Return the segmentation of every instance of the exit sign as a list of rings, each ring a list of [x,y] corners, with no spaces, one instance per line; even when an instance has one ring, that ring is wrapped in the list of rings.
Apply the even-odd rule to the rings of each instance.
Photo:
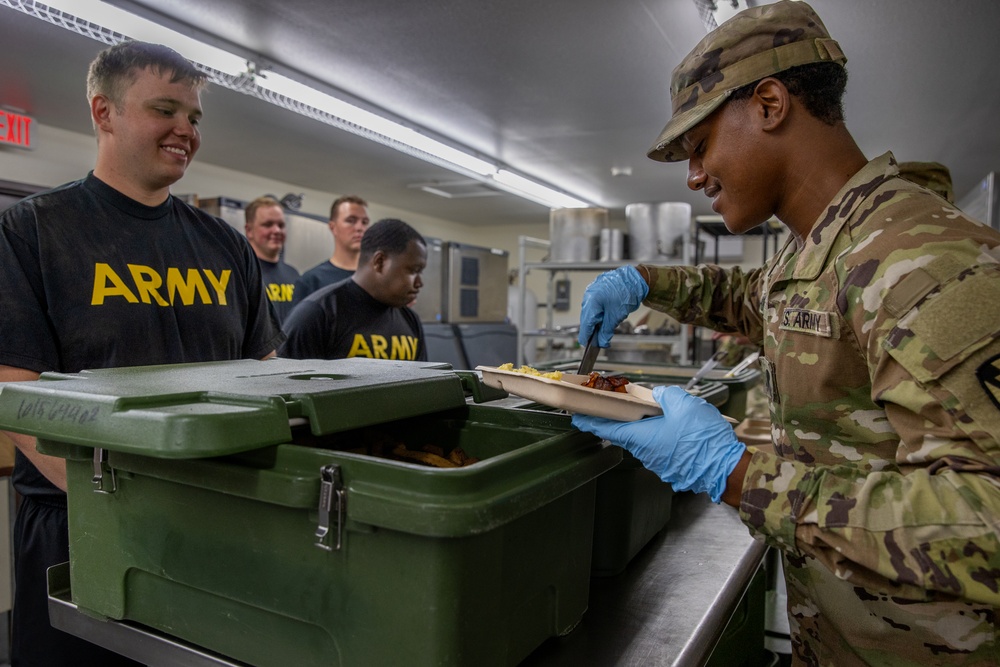
[[[32,139],[32,130],[33,118],[11,111],[0,109],[0,145],[9,145],[27,149],[33,148]]]

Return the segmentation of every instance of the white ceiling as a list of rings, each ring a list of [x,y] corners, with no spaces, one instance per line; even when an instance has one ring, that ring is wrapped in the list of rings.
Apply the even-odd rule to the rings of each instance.
[[[693,0],[423,0],[115,0],[113,4],[156,12],[161,19],[289,67],[542,180],[608,208],[619,219],[626,203],[652,201],[689,201],[697,214],[711,213],[706,198],[685,188],[686,165],[653,163],[644,155],[669,115],[668,83],[671,69],[705,33]],[[935,160],[950,166],[958,196],[970,190],[988,171],[1000,169],[1000,76],[1000,2],[992,0],[812,0],[813,5],[848,56],[847,123],[870,158],[892,148],[899,160]],[[206,113],[200,161],[333,193],[355,192],[382,204],[469,224],[545,222],[547,209],[511,195],[462,199],[444,199],[407,186],[458,178],[445,170],[241,94],[214,87],[202,98]],[[104,45],[0,6],[0,43],[5,53],[0,71],[0,103],[23,109],[43,124],[83,133],[91,132],[84,92],[86,64]],[[613,168],[631,168],[631,176],[612,176]]]

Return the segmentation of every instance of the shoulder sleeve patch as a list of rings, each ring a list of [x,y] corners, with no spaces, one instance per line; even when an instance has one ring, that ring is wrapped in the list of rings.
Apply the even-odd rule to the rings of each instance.
[[[975,375],[982,388],[995,407],[1000,411],[1000,353],[987,360],[976,369]]]
[[[927,382],[939,377],[998,338],[1000,298],[1000,267],[977,271],[941,285],[940,291],[916,305],[899,322],[896,328],[885,337],[882,344],[918,381]]]
[[[1000,304],[1000,282],[997,275],[981,272],[943,286],[940,294],[919,306],[920,314],[913,320],[912,329],[931,348],[940,359],[947,360],[956,356],[977,342],[996,334],[998,325],[996,304]]]
[[[919,268],[913,271],[891,288],[884,300],[883,304],[894,317],[899,318],[920,302],[931,292],[959,275],[965,266],[946,254],[935,259],[923,268]]]

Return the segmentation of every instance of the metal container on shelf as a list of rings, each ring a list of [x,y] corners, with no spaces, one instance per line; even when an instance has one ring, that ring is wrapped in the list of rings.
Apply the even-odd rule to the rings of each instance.
[[[599,260],[603,262],[616,261],[621,261],[624,257],[624,231],[612,228],[605,228],[600,231]]]
[[[596,260],[601,230],[608,228],[608,210],[603,208],[562,208],[550,210],[550,239],[549,260],[555,262],[584,262]]]
[[[683,244],[690,231],[691,219],[691,205],[683,202],[661,202],[657,203],[635,203],[627,205],[625,209],[629,232],[630,259],[641,261],[651,261],[683,258]]]
[[[464,386],[476,379],[426,363],[347,359],[331,361],[279,359],[110,369],[74,374],[47,373],[37,382],[6,384],[0,394],[0,427],[38,436],[40,451],[67,459],[72,602],[88,615],[134,621],[240,661],[264,667],[377,664],[438,665],[516,665],[546,638],[570,632],[587,610],[597,477],[621,462],[621,451],[572,428],[568,416],[466,404]],[[465,467],[437,468],[382,456],[376,451],[414,453],[430,443],[449,459],[458,447],[479,461]]]

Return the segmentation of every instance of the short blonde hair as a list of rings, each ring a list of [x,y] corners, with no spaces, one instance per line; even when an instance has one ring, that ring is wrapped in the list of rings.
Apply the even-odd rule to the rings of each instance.
[[[255,199],[248,204],[245,209],[245,221],[248,226],[254,223],[257,209],[274,206],[281,207],[281,203],[273,197],[269,196],[263,196]]]

